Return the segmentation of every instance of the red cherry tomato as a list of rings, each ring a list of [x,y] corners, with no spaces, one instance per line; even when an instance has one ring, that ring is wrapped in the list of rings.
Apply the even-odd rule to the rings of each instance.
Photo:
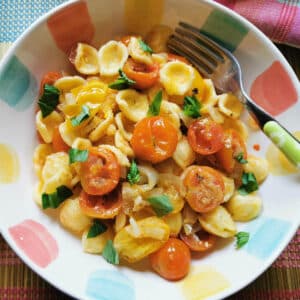
[[[62,77],[62,76],[61,72],[51,71],[49,72],[47,72],[43,77],[41,81],[40,88],[40,95],[44,94],[43,93],[44,88],[45,84],[52,85],[53,85],[56,80]]]
[[[180,237],[183,242],[193,251],[202,252],[206,251],[210,249],[215,245],[216,241],[216,236],[210,234],[203,230],[200,230],[199,232],[188,235],[187,235],[183,232],[180,233]]]

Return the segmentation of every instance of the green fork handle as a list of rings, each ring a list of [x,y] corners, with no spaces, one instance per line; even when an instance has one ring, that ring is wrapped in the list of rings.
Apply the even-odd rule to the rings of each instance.
[[[273,142],[285,155],[296,167],[300,168],[300,142],[293,136],[282,126],[277,122],[272,120],[265,123],[263,127],[264,132]]]

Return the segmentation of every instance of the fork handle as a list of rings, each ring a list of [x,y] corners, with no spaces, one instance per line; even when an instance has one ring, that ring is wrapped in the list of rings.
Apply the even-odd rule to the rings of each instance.
[[[271,120],[264,124],[263,129],[264,132],[273,142],[285,155],[295,166],[300,168],[300,142],[280,124],[276,121]]]

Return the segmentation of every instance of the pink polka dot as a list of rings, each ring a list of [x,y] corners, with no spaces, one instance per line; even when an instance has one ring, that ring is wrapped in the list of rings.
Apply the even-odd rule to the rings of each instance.
[[[16,225],[9,228],[9,232],[13,239],[17,245],[34,263],[43,268],[47,266],[54,260],[57,258],[59,251],[58,246],[56,241],[46,228],[41,224],[35,221],[31,220],[26,220],[21,223]]]
[[[251,87],[250,95],[253,100],[264,109],[272,115],[276,116],[285,111],[292,106],[297,102],[297,93],[295,88],[288,74],[282,65],[279,61],[275,61],[272,65],[256,78]]]
[[[65,8],[61,10],[54,15],[49,18],[47,22],[48,27],[54,40],[56,44],[60,49],[68,54],[74,45],[79,42],[84,42],[89,43],[92,41],[95,31],[95,29],[88,11],[87,4],[84,2],[79,2]]]

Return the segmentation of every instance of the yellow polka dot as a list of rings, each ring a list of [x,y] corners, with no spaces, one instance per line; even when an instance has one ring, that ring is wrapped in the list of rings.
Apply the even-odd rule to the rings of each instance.
[[[6,145],[2,144],[0,144],[0,183],[11,183],[17,180],[19,175],[19,163],[17,154],[11,148]]]
[[[208,266],[204,266],[193,269],[190,273],[180,284],[182,288],[182,292],[187,300],[200,300],[205,299],[214,295],[230,287],[229,281],[221,274],[213,268]]]

